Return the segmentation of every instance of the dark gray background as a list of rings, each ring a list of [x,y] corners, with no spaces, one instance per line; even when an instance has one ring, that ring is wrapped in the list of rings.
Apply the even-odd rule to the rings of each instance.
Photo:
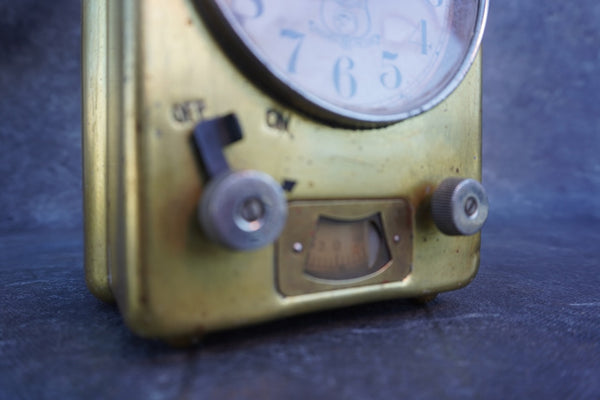
[[[383,398],[600,398],[600,245],[600,102],[600,3],[594,0],[564,1],[493,0],[484,45],[484,179],[493,209],[483,237],[481,272],[467,289],[445,294],[426,308],[396,301],[307,316],[218,335],[193,350],[172,350],[157,342],[138,340],[128,332],[114,308],[98,302],[86,291],[82,274],[80,116],[79,1],[0,0],[0,399],[35,398],[346,398],[350,399]]]
[[[494,214],[521,216],[536,215],[542,218],[600,217],[600,133],[600,60],[600,5],[592,0],[582,0],[575,3],[556,0],[539,2],[504,0],[492,2],[487,32],[484,41],[484,182],[489,191]],[[1,0],[0,8],[0,233],[34,229],[71,229],[81,226],[80,95],[79,30],[80,3],[73,0],[39,1],[27,0],[11,1]]]

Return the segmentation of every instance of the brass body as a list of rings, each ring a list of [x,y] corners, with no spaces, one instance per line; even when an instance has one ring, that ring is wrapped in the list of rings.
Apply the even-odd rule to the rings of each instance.
[[[449,175],[481,179],[481,60],[479,55],[461,86],[442,103],[424,114],[380,129],[354,130],[329,127],[281,104],[255,86],[235,67],[206,29],[191,0],[84,0],[83,54],[84,166],[86,279],[91,292],[104,301],[115,300],[129,327],[141,336],[175,339],[307,312],[390,298],[421,298],[467,285],[475,275],[479,264],[480,236],[452,237],[439,233],[430,216],[429,199],[436,186]],[[404,199],[409,204],[413,214],[412,271],[403,279],[285,297],[278,288],[275,263],[277,244],[251,252],[234,252],[206,240],[195,216],[205,183],[190,139],[193,128],[201,119],[221,116],[230,113],[238,115],[245,138],[223,149],[233,170],[252,169],[266,172],[279,181],[292,178],[298,183],[287,199],[291,201],[332,200]]]

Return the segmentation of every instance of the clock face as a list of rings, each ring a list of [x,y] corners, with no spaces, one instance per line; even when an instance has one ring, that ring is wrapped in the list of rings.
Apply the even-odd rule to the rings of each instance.
[[[210,0],[210,8],[217,12],[209,17],[216,19],[218,29],[231,39],[223,45],[234,54],[234,60],[250,77],[278,95],[308,112],[333,121],[359,124],[383,124],[401,120],[428,110],[444,99],[461,82],[478,50],[487,9],[486,0]]]

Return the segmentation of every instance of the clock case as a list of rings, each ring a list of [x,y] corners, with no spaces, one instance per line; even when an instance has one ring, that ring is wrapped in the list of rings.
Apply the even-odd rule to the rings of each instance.
[[[92,294],[105,301],[115,301],[127,325],[140,336],[161,338],[176,342],[215,331],[313,311],[394,298],[430,298],[438,293],[463,287],[473,279],[479,266],[480,234],[469,236],[446,236],[439,231],[431,218],[430,199],[436,187],[447,177],[481,178],[481,58],[478,54],[464,80],[448,98],[431,110],[398,123],[375,129],[350,129],[324,124],[274,99],[269,93],[258,88],[233,64],[206,27],[192,0],[83,0],[83,144],[86,282]],[[285,295],[278,285],[278,243],[250,252],[231,251],[209,241],[203,233],[197,219],[197,207],[206,183],[191,141],[193,128],[201,121],[233,113],[237,116],[245,137],[223,149],[225,157],[233,170],[251,169],[266,172],[279,182],[294,180],[294,189],[286,194],[289,203],[302,202],[401,200],[410,206],[411,273],[396,281],[347,284],[316,292]]]

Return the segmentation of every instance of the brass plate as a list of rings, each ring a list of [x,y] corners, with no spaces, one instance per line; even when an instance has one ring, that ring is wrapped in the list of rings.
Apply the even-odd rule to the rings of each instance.
[[[354,287],[402,281],[411,272],[413,255],[413,230],[412,211],[409,203],[401,198],[392,200],[298,201],[289,203],[289,215],[285,230],[277,244],[276,252],[277,256],[276,265],[279,291],[286,296],[291,296],[321,292]],[[380,214],[383,231],[383,238],[391,256],[391,261],[372,273],[358,278],[346,280],[333,280],[317,279],[306,272],[307,260],[309,256],[311,243],[320,217],[330,218],[342,221],[356,221],[368,218],[376,214]]]

